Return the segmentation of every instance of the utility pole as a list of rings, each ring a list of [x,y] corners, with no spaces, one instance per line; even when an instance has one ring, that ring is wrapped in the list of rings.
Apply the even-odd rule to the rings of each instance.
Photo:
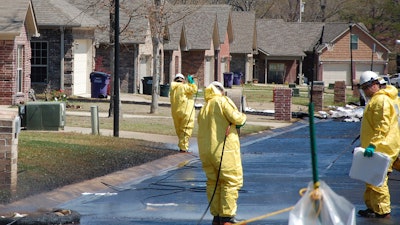
[[[396,39],[395,44],[396,61],[396,73],[400,73],[400,54],[399,56],[397,45],[400,45],[400,40]]]
[[[114,128],[113,133],[114,137],[119,137],[119,96],[120,89],[119,82],[120,84],[119,77],[119,35],[120,31],[119,26],[119,0],[114,0],[115,6],[115,15],[114,36],[114,87],[114,93],[113,91],[114,96],[113,101],[114,99]]]
[[[302,21],[302,14],[304,11],[305,2],[304,2],[301,0],[299,0],[299,23],[303,22]]]
[[[326,4],[326,0],[320,0],[320,6],[322,15],[321,22],[325,22],[325,12]]]
[[[373,71],[373,62],[374,54],[376,51],[376,45],[374,42],[373,44],[371,56],[371,66],[370,70]]]
[[[351,21],[349,24],[349,34],[350,38],[349,36],[350,42],[350,76],[351,88],[353,91],[353,85],[354,87],[353,80],[353,53],[352,49],[353,51],[353,47],[352,43],[353,45],[352,34],[352,28],[353,24]]]

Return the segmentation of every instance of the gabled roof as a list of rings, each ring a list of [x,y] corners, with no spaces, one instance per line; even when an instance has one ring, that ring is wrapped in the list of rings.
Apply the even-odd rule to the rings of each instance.
[[[340,22],[333,22],[331,23],[325,23],[323,34],[322,44],[321,45],[318,49],[320,51],[327,47],[326,43],[334,43],[338,40],[337,39],[341,37],[350,31],[350,25],[352,29],[358,29],[363,32],[369,37],[377,44],[381,46],[383,48],[390,52],[390,50],[381,43],[370,34],[364,24],[360,23],[354,23],[352,24]]]
[[[230,46],[230,53],[253,53],[253,50],[255,50],[257,45],[256,34],[256,21],[254,12],[245,12],[234,11],[232,14],[232,20],[234,37],[233,41]]]
[[[170,41],[165,43],[164,48],[166,50],[177,50],[180,42],[182,42],[181,37],[181,31],[186,33],[182,36],[187,38],[191,37],[192,38],[184,41],[188,44],[185,48],[208,49],[210,48],[210,42],[206,43],[203,42],[207,39],[205,35],[212,35],[213,30],[209,30],[217,23],[218,45],[224,42],[227,32],[229,32],[231,7],[227,5],[174,5],[167,9],[168,13],[167,20],[170,37]],[[197,35],[189,36],[193,33],[197,33]],[[205,31],[198,30],[205,28]]]
[[[12,40],[16,36],[20,35],[21,29],[25,24],[27,28],[28,35],[38,35],[36,24],[36,20],[33,11],[31,3],[29,0],[2,0],[0,6],[0,40]]]
[[[308,23],[286,22],[282,20],[272,20],[262,19],[257,21],[257,46],[259,50],[269,56],[284,56],[295,57],[306,56],[305,52],[311,51],[320,38],[324,23]]]
[[[145,42],[146,34],[149,28],[149,22],[147,18],[147,4],[145,0],[131,0],[120,2],[120,18],[119,16],[120,24],[120,43],[135,43],[140,44]],[[101,43],[110,43],[110,9],[108,5],[98,4],[98,1],[94,0],[65,0],[86,14],[97,20],[99,25],[97,27],[95,34],[95,38]]]
[[[186,46],[188,50],[209,50],[211,46],[211,43],[213,43],[214,47],[218,47],[219,43],[218,27],[216,19],[216,13],[212,12],[195,12],[184,19],[184,25],[185,29],[184,29],[187,40],[187,46]],[[214,39],[216,36],[216,40]]]
[[[347,23],[325,23],[323,34],[322,43],[328,43],[335,42],[335,40],[344,34],[349,28],[349,24]]]
[[[166,9],[167,13],[167,20],[170,37],[169,41],[164,43],[164,50],[177,50],[179,43],[183,49],[181,50],[206,50],[210,49],[212,41],[215,47],[218,47],[220,38],[218,30],[217,17],[217,12],[210,10],[206,10],[202,9],[202,6],[192,5],[173,5],[175,6],[170,6]]]
[[[200,12],[213,12],[217,14],[218,30],[220,43],[224,43],[225,39],[225,35],[227,34],[229,23],[231,12],[231,6],[222,4],[217,4],[219,5],[203,5],[197,10]]]
[[[181,40],[182,38],[186,38],[183,32],[184,32],[184,28],[183,24],[184,18],[192,13],[192,11],[185,7],[181,5],[177,6],[170,6],[166,7],[165,12],[166,10],[166,25],[168,29],[169,33],[169,40],[164,42],[164,50],[178,50],[180,42],[186,42],[186,40]]]
[[[61,27],[59,26],[68,27],[90,27],[94,28],[98,25],[98,21],[83,12],[73,5],[69,3],[64,0],[32,0],[33,6],[39,27]]]

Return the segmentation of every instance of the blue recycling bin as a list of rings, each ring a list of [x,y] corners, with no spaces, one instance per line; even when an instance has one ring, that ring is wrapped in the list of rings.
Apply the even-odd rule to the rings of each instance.
[[[91,86],[91,98],[107,98],[108,96],[108,89],[111,75],[103,72],[93,72],[90,74]]]
[[[231,72],[225,72],[223,73],[224,77],[224,87],[232,88],[233,82],[233,73]]]
[[[233,78],[233,85],[241,85],[241,80],[243,75],[240,71],[239,73],[234,73]]]

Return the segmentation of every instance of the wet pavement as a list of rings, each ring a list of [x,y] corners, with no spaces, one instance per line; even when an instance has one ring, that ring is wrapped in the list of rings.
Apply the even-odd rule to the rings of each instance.
[[[205,176],[201,168],[201,164],[197,156],[196,142],[191,142],[193,158],[184,165],[143,180],[127,180],[121,183],[104,183],[104,190],[96,193],[85,193],[74,199],[58,206],[78,211],[81,215],[80,225],[108,225],[112,224],[125,225],[131,224],[140,225],[165,225],[211,224],[212,217],[206,209],[208,205],[205,190]],[[311,153],[308,121],[304,120],[290,126],[247,137],[241,139],[242,147],[242,157],[244,173],[244,185],[239,194],[237,218],[249,219],[266,215],[295,205],[300,199],[299,190],[306,187],[312,180]],[[359,133],[360,123],[348,123],[329,120],[317,120],[315,124],[319,178],[326,183],[336,193],[344,197],[356,206],[356,211],[364,208],[363,198],[364,184],[348,176],[352,159],[351,151],[360,142],[351,143]],[[357,224],[400,224],[400,172],[393,172],[390,177],[389,184],[392,197],[392,219],[368,219],[356,217]],[[266,224],[281,225],[288,224],[289,211],[249,223],[257,225]],[[201,219],[204,212],[206,217]],[[338,158],[343,151],[345,152]]]

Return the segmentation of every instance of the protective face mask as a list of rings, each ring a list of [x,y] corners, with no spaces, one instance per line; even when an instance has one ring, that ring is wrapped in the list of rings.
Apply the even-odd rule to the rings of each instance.
[[[370,98],[366,96],[365,92],[360,88],[359,91],[361,96],[364,100],[365,101],[365,105],[367,105],[370,99]]]

